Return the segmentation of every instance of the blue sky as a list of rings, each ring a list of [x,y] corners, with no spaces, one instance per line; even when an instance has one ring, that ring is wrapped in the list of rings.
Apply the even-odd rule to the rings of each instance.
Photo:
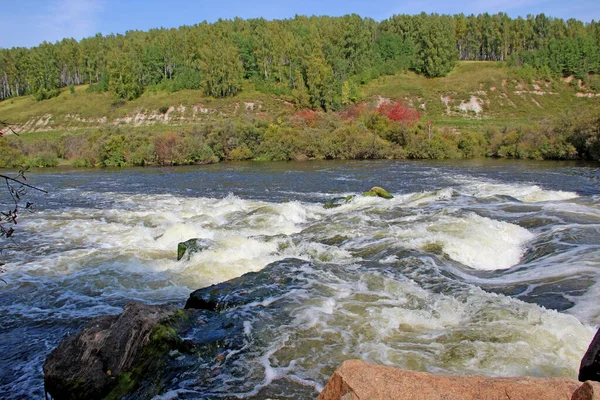
[[[3,21],[0,36],[0,47],[7,48],[15,46],[32,47],[44,41],[54,42],[65,37],[79,39],[97,34],[123,33],[131,29],[144,30],[160,27],[175,27],[237,16],[244,18],[263,17],[269,19],[291,18],[296,14],[313,15],[330,15],[334,16],[354,13],[379,20],[387,18],[394,14],[416,14],[421,12],[447,14],[463,13],[468,14],[505,12],[512,17],[543,13],[549,16],[564,18],[576,18],[587,22],[600,19],[600,0],[577,0],[573,1],[557,0],[467,0],[460,1],[436,0],[423,1],[419,0],[394,1],[390,0],[369,0],[365,1],[349,0],[322,1],[312,0],[283,1],[267,0],[209,0],[49,0],[8,0],[1,6]]]

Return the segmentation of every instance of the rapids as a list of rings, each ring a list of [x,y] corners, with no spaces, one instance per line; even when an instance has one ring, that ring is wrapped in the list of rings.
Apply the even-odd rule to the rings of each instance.
[[[238,163],[191,167],[111,170],[52,170],[30,173],[29,181],[50,191],[45,198],[29,192],[27,199],[35,202],[37,211],[22,218],[16,238],[20,247],[0,254],[7,270],[0,285],[0,391],[6,399],[43,398],[42,366],[45,357],[62,339],[96,316],[119,312],[129,299],[182,306],[192,290],[259,271],[253,279],[240,278],[236,283],[249,297],[246,303],[222,313],[233,327],[218,358],[183,356],[177,359],[169,389],[158,398],[314,398],[341,361],[352,358],[424,371],[461,374],[556,376],[576,377],[578,365],[600,319],[600,173],[595,165],[484,160],[463,162],[374,162]],[[378,184],[396,196],[391,200],[358,196],[338,208],[324,209],[322,204],[333,197],[358,194]],[[211,248],[176,262],[176,243],[192,238],[210,239]],[[255,289],[278,283],[269,297],[252,297]],[[200,327],[189,334],[192,341],[203,334]],[[200,320],[198,326],[212,326],[212,321]]]

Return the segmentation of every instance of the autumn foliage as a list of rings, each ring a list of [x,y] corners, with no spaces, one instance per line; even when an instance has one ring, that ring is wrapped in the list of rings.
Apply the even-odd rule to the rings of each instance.
[[[303,109],[299,111],[294,115],[296,122],[297,127],[298,126],[304,125],[308,127],[314,127],[317,117],[317,112],[310,109]]]
[[[385,116],[389,119],[395,121],[404,123],[410,125],[416,122],[420,119],[420,115],[418,111],[414,110],[409,107],[402,101],[396,101],[394,102],[386,102],[378,106],[377,111],[381,115]]]
[[[367,104],[363,101],[362,103],[349,106],[343,114],[344,114],[344,119],[347,120],[352,120],[356,119],[362,114],[366,111],[368,110]]]

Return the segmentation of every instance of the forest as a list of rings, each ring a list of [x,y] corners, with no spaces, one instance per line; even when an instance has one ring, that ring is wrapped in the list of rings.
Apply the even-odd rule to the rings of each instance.
[[[596,87],[600,87],[598,76],[600,72],[600,23],[547,17],[543,14],[512,18],[503,13],[453,16],[422,13],[418,15],[396,15],[380,22],[355,15],[336,17],[299,16],[284,20],[248,19],[222,20],[174,29],[154,29],[147,31],[129,31],[124,34],[98,35],[78,41],[66,38],[53,44],[45,42],[34,48],[0,49],[0,100],[30,94],[40,101],[58,95],[60,88],[89,83],[88,91],[113,92],[117,99],[134,100],[151,86],[173,92],[183,89],[202,89],[205,94],[216,97],[235,96],[242,88],[243,80],[252,80],[258,90],[288,97],[298,106],[326,110],[337,110],[358,100],[357,87],[377,77],[409,69],[428,77],[442,77],[452,70],[457,60],[503,61],[532,69],[538,76],[555,77],[572,74]]]

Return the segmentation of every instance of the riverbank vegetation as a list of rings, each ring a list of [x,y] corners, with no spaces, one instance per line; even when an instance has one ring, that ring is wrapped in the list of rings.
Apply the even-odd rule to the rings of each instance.
[[[181,127],[153,126],[132,128],[113,126],[77,132],[30,133],[0,141],[0,167],[30,166],[35,167],[48,167],[67,164],[78,167],[87,166],[113,167],[132,166],[200,164],[227,161],[251,160],[266,161],[324,159],[433,159],[488,157],[531,159],[585,159],[600,160],[600,111],[592,109],[575,114],[566,113],[552,121],[520,125],[514,129],[507,126],[501,128],[489,127],[480,132],[466,130],[458,134],[455,129],[433,127],[431,121],[424,122],[418,113],[400,100],[371,108],[365,102],[338,113],[317,112],[305,109],[285,117],[229,119]]]

